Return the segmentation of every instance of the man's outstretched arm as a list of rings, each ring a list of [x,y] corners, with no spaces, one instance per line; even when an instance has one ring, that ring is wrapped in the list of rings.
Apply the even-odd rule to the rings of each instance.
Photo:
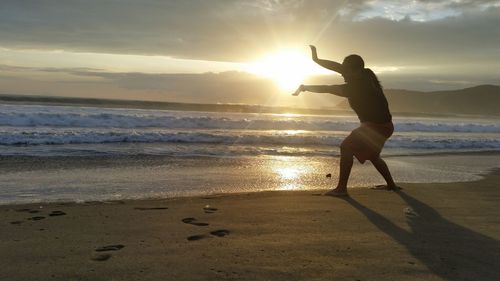
[[[312,60],[321,66],[330,70],[337,72],[341,74],[343,73],[343,69],[342,64],[339,63],[334,61],[319,59],[317,53],[316,47],[312,45],[310,45],[312,57]]]
[[[297,95],[301,92],[306,91],[318,93],[327,93],[335,95],[342,97],[347,97],[344,92],[342,88],[342,85],[301,85],[293,95]]]

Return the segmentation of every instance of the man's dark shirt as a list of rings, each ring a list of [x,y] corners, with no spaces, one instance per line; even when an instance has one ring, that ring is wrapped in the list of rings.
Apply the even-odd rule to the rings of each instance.
[[[351,82],[341,86],[343,95],[346,96],[351,107],[356,113],[361,122],[385,123],[393,121],[389,110],[387,101],[382,89],[377,84],[370,76],[365,76],[365,75]]]

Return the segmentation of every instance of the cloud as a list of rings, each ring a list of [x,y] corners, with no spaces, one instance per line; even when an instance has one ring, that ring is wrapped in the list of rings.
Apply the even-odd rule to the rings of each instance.
[[[346,54],[357,53],[363,56],[368,66],[378,66],[380,70],[396,67],[401,70],[380,74],[383,85],[389,88],[403,88],[431,90],[458,87],[457,80],[473,83],[500,83],[497,76],[500,70],[500,1],[488,0],[419,0],[415,1],[369,0],[338,1],[324,0],[192,0],[188,1],[132,0],[22,0],[1,0],[0,5],[0,47],[13,49],[62,50],[76,52],[148,55],[159,55],[180,58],[221,61],[249,61],[280,48],[302,46],[307,53],[307,44],[313,43],[317,45],[321,57],[341,60]],[[107,97],[210,102],[231,102],[266,103],[270,96],[277,95],[277,89],[272,81],[243,73],[233,72],[190,74],[153,74],[126,72],[111,72],[114,60],[106,70],[78,67],[78,59],[72,59],[75,68],[18,68],[14,57],[0,57],[0,63],[12,65],[0,67],[0,73],[4,78],[1,90],[17,91],[21,93],[52,93],[74,95],[101,95],[106,92]],[[101,64],[83,64],[79,65],[100,68]],[[331,83],[335,78],[314,81]],[[29,65],[29,57],[18,65]],[[8,77],[18,79],[8,82]]]
[[[443,64],[460,65],[490,62],[494,58],[500,57],[500,51],[496,46],[500,46],[500,8],[478,14],[468,14],[458,17],[454,17],[422,23],[409,20],[393,21],[381,18],[375,18],[344,25],[338,38],[344,50],[348,50],[350,46],[355,46],[353,49],[374,58],[375,63],[392,62],[396,64],[416,64],[424,65]],[[333,32],[327,35],[334,36]]]
[[[184,74],[155,74],[128,72],[109,72],[97,69],[85,68],[55,68],[23,67],[0,65],[0,94],[39,95],[142,100],[187,102],[194,103],[239,103],[284,106],[310,107],[315,108],[334,106],[343,99],[327,94],[316,94],[306,93],[298,98],[292,97],[287,93],[281,92],[273,81],[247,73],[233,71],[218,73]],[[410,89],[428,91],[464,88],[481,84],[500,84],[500,80],[495,73],[478,79],[470,76],[420,74],[406,77],[402,77],[392,72],[378,75],[384,88]],[[339,84],[343,82],[340,76],[327,75],[309,78],[306,84]]]
[[[317,43],[325,55],[341,58],[345,54],[356,52],[388,64],[441,62],[488,60],[499,56],[500,30],[500,6],[497,1],[422,1],[414,1],[418,11],[408,10],[407,15],[400,1],[341,1],[319,0],[258,1],[242,0],[233,1],[219,0],[163,1],[151,0],[135,1],[131,0],[113,1],[92,0],[42,1],[29,1],[5,0],[0,3],[0,46],[12,48],[59,49],[76,51],[173,56],[183,58],[228,61],[246,61],[278,48],[288,46],[304,46],[310,43]],[[451,16],[423,22],[412,20],[416,13],[421,16],[434,11],[446,15],[447,11],[454,11]],[[391,5],[393,11],[400,11],[395,17],[400,20],[390,20],[384,10]],[[364,20],[354,20],[365,14]]]
[[[298,10],[305,6],[304,1],[283,1],[283,4],[274,4],[270,1],[229,1],[223,0],[205,1],[201,0],[183,1],[160,1],[152,0],[136,1],[128,0],[118,1],[76,0],[60,1],[7,1],[1,1],[0,8],[1,44],[7,47],[22,48],[63,49],[81,51],[174,56],[184,58],[223,60],[239,60],[254,55],[257,48],[268,49],[269,45],[273,45],[276,34],[295,36],[293,28],[297,19]],[[325,7],[333,6],[325,1],[318,1],[325,5],[311,5],[312,9],[317,12]],[[312,15],[303,18],[312,20]],[[311,14],[312,10],[304,14]]]
[[[0,94],[60,96],[96,98],[168,101],[196,103],[236,103],[255,104],[275,106],[290,106],[318,108],[323,107],[332,107],[341,100],[330,95],[306,94],[297,98],[290,95],[291,93],[282,92],[272,80],[242,72],[231,71],[219,73],[181,74],[153,74],[128,72],[120,73],[91,69],[63,68],[12,67],[7,65],[0,65]],[[323,84],[328,83],[340,83],[338,76],[334,81],[331,77],[318,77],[310,82]],[[61,79],[61,77],[69,77],[72,79]]]
[[[408,1],[386,0],[379,0],[377,1],[356,1],[343,8],[342,13],[349,15],[354,19],[361,20],[378,17],[394,20],[410,19],[416,21],[420,21],[424,22],[456,16],[460,16],[466,13],[475,12],[481,12],[488,9],[500,6],[500,1],[496,0],[418,0]]]

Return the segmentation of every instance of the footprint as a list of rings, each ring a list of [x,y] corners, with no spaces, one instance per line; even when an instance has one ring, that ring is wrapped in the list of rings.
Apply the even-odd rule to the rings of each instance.
[[[45,217],[41,216],[37,216],[33,217],[27,219],[29,220],[37,221],[40,220],[45,219]]]
[[[17,225],[19,225],[23,223],[23,221],[13,221],[11,222],[10,223],[10,224]]]
[[[113,255],[109,254],[98,254],[91,257],[91,260],[98,261],[105,261],[109,259]]]
[[[124,204],[126,203],[122,200],[113,200],[109,201],[103,201],[102,204],[106,204],[117,205]]]
[[[133,209],[142,211],[149,210],[165,210],[169,208],[167,207],[136,207]]]
[[[61,216],[66,215],[66,213],[62,211],[53,211],[48,215],[51,216]]]
[[[211,205],[206,205],[203,209],[205,213],[213,213],[217,211],[219,209],[215,208],[209,206]]]
[[[187,237],[187,240],[190,241],[195,241],[200,240],[205,238],[209,238],[208,237],[207,235],[194,235]]]
[[[25,212],[35,214],[33,213],[37,213],[41,212],[39,210],[35,210],[27,208],[22,208],[24,209],[18,209],[15,211],[20,212]]]
[[[210,234],[218,237],[223,237],[227,235],[229,235],[230,231],[229,230],[221,229],[222,230],[217,230],[210,232]]]
[[[190,217],[182,219],[182,223],[183,222],[187,224],[191,224],[197,226],[208,226],[209,224],[207,223],[197,222],[197,219],[195,218]]]
[[[115,245],[110,245],[99,247],[96,249],[95,250],[96,252],[111,251],[116,251],[120,250],[126,246],[119,244]]]

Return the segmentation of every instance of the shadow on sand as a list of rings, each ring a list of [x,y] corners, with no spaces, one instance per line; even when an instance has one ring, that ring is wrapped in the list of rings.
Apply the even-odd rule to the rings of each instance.
[[[409,206],[414,211],[406,213],[411,231],[406,230],[396,225],[386,218],[350,197],[344,199],[369,219],[373,224],[407,249],[413,256],[424,264],[434,273],[447,280],[500,280],[500,242],[496,240],[456,224],[444,218],[428,205],[401,191],[396,192]]]

